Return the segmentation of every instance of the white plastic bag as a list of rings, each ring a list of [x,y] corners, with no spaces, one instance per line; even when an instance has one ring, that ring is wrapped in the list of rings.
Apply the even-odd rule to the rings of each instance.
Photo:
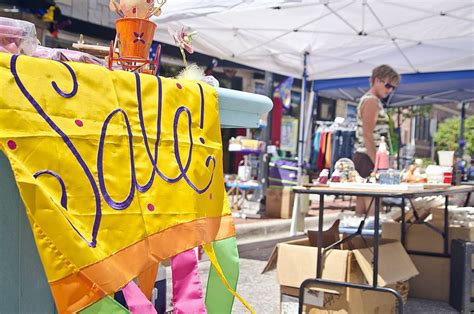
[[[1,17],[0,18],[0,52],[3,52],[15,54],[23,54],[31,56],[36,50],[38,42],[36,35],[35,25],[29,22],[25,21]]]

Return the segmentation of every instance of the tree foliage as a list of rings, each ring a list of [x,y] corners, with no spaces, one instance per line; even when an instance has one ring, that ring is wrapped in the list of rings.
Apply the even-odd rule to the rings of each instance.
[[[434,137],[437,150],[452,150],[457,151],[459,147],[460,131],[460,117],[454,117],[447,119],[438,125],[438,127]],[[465,119],[465,129],[464,133],[465,143],[465,153],[470,155],[474,155],[474,114]]]

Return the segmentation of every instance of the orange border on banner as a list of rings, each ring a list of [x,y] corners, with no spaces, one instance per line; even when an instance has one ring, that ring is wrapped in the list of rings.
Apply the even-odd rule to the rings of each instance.
[[[49,282],[59,313],[75,313],[96,302],[105,296],[112,294],[153,265],[179,253],[210,242],[227,238],[235,235],[235,226],[231,215],[198,219],[172,227],[150,236],[128,247],[101,261],[81,269],[79,273],[73,274],[54,282]]]

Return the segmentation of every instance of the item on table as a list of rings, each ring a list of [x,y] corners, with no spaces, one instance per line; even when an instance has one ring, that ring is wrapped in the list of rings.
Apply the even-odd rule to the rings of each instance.
[[[319,175],[318,180],[317,178],[317,183],[323,184],[327,184],[329,177],[329,170],[327,169],[323,169]]]
[[[248,158],[248,156],[244,156],[244,159],[240,161],[238,169],[238,178],[242,181],[249,181],[251,178],[252,167],[250,165]]]
[[[381,142],[378,149],[376,153],[375,165],[374,169],[376,170],[374,171],[383,170],[387,170],[389,167],[389,153],[387,149],[387,147],[384,136],[381,137]]]
[[[236,138],[231,138],[229,141],[229,151],[243,151],[241,150],[260,152],[265,150],[265,144],[263,141],[259,141],[255,139],[246,138],[246,137],[239,136]]]
[[[443,168],[443,183],[447,184],[451,184],[452,183],[453,175],[453,167],[445,167],[447,166],[441,168]]]
[[[338,171],[340,175],[340,182],[354,182],[353,179],[353,172],[355,171],[355,167],[353,162],[351,159],[345,158],[340,158],[335,164],[334,169]]]
[[[388,170],[381,170],[378,172],[379,178],[379,183],[382,184],[391,184],[390,176],[388,172]]]
[[[454,160],[454,151],[438,151],[438,155],[439,165],[442,166],[453,166]]]
[[[427,183],[426,174],[421,174],[422,171],[415,165],[417,164],[413,164],[411,165],[410,165],[406,172],[403,173],[402,177],[402,181],[409,183]]]
[[[439,184],[443,183],[444,179],[444,171],[443,167],[435,165],[430,165],[426,168],[427,181],[431,184]]]
[[[452,172],[444,172],[444,178],[443,183],[450,184],[452,183]]]
[[[35,25],[29,22],[8,18],[0,17],[0,52],[3,52],[15,54],[33,55],[37,47],[38,41],[36,35]]]
[[[417,166],[413,165],[414,164],[410,165],[405,173],[404,180],[408,183],[416,183],[415,171],[416,167]]]
[[[390,169],[389,172],[390,172],[390,176],[392,184],[400,184],[401,182],[401,171],[396,169]]]
[[[240,139],[232,137],[229,141],[229,151],[238,151],[242,150],[242,144]]]
[[[241,140],[242,149],[245,150],[255,150],[255,151],[259,150],[260,145],[261,145],[259,141],[254,139],[244,138],[239,139]]]
[[[401,171],[393,169],[389,169],[387,170],[380,170],[379,173],[379,183],[382,184],[386,184],[393,185],[400,184]]]
[[[375,172],[372,172],[369,176],[367,180],[368,183],[375,183],[373,184],[377,183],[377,177]]]
[[[335,169],[335,170],[331,176],[331,177],[330,181],[333,182],[341,182],[341,174],[338,169]]]
[[[359,173],[355,170],[354,170],[351,175],[352,180],[351,182],[361,183],[365,183],[366,181],[366,179],[360,176]]]
[[[416,178],[421,178],[424,174],[423,160],[421,159],[415,159],[414,163],[415,167],[414,174]]]

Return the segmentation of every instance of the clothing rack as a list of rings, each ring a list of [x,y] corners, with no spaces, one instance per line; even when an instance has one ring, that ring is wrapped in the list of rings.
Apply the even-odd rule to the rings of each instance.
[[[340,122],[332,121],[317,120],[313,122],[315,123],[314,124],[318,126],[325,126],[342,128],[355,129],[356,125],[356,123],[354,122],[347,122],[345,121],[341,123]]]
[[[328,167],[332,173],[336,161],[341,158],[352,158],[352,150],[355,139],[356,124],[352,122],[341,123],[337,121],[314,121],[315,125],[312,140],[312,155],[311,162],[312,168],[318,171]]]

